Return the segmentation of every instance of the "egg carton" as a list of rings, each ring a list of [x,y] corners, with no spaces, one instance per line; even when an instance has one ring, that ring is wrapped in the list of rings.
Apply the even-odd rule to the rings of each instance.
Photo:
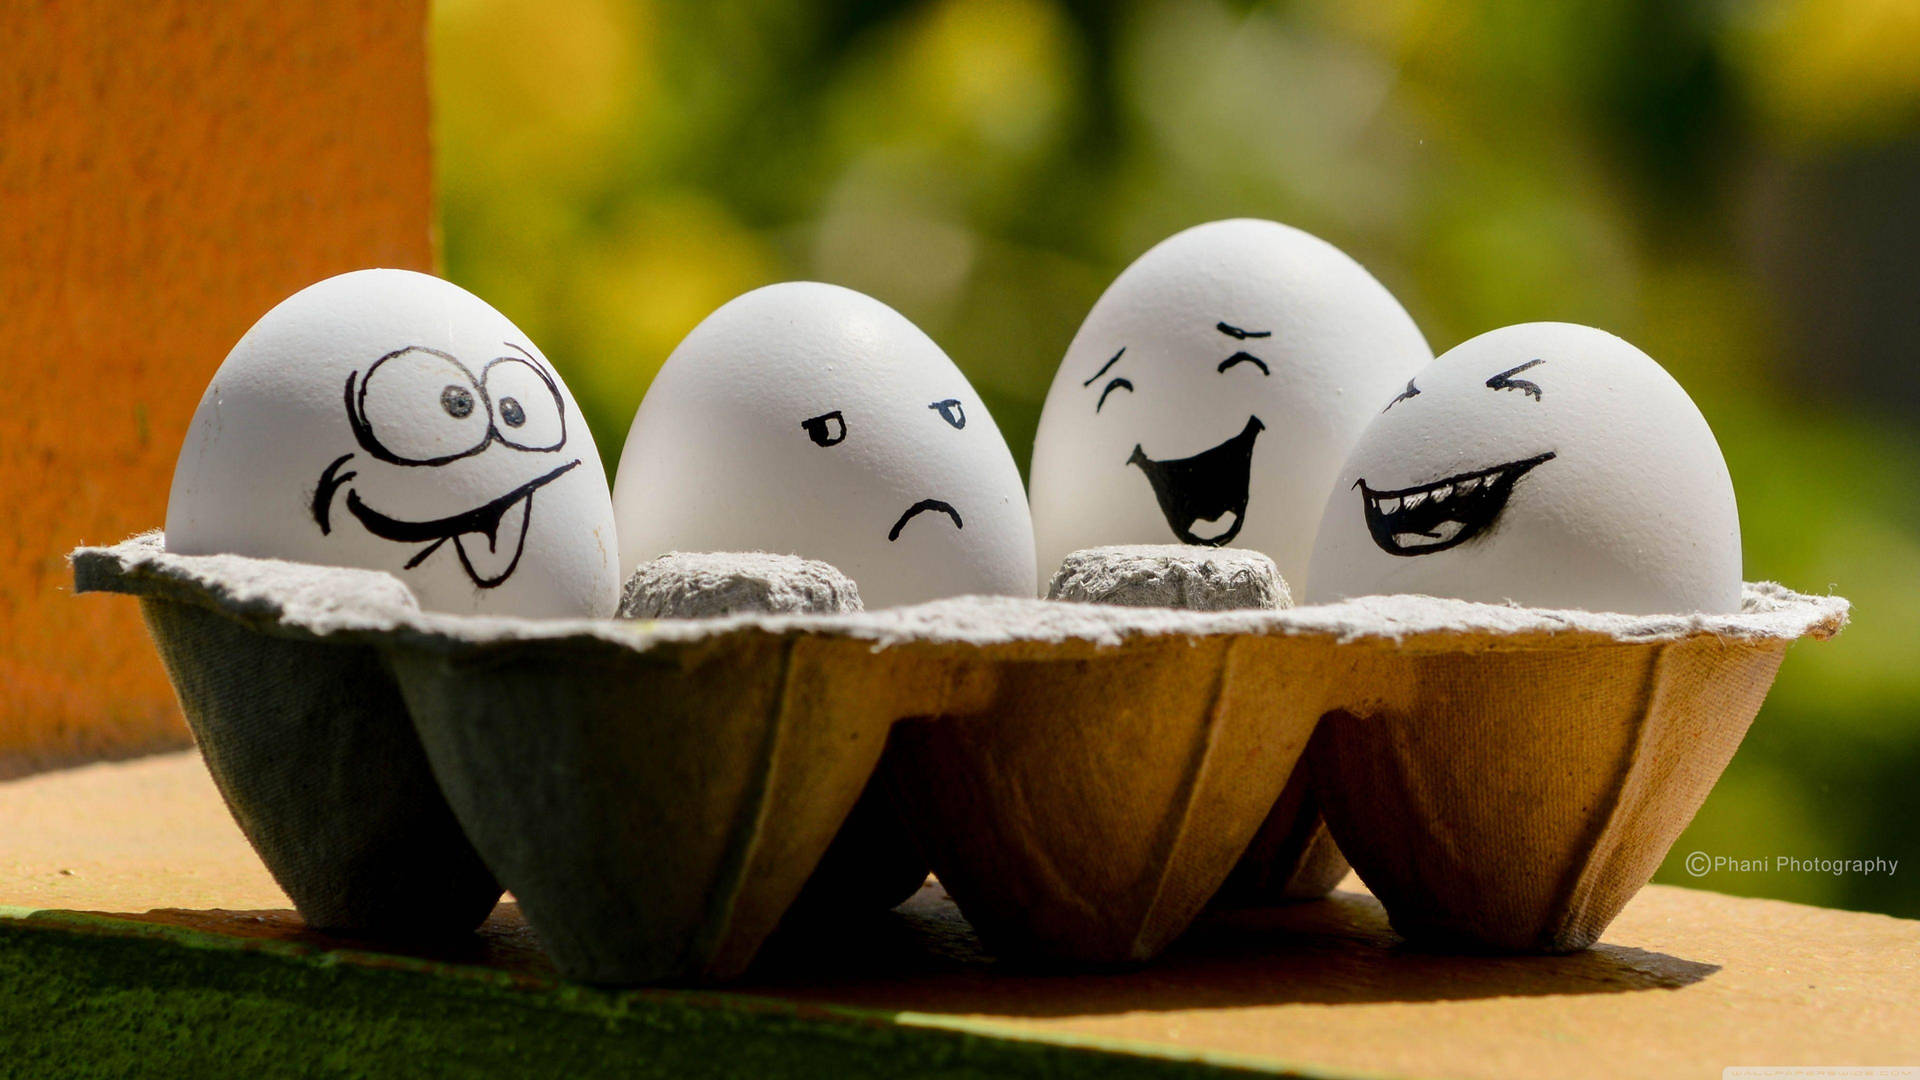
[[[873,612],[638,621],[521,619],[425,613],[389,574],[226,556],[176,556],[152,533],[72,554],[77,589],[136,595],[216,781],[261,856],[312,924],[465,932],[507,886],[564,975],[594,982],[707,982],[739,975],[800,893],[880,764],[908,831],[967,917],[996,950],[1090,965],[1147,961],[1190,925],[1259,836],[1299,832],[1277,804],[1317,800],[1331,835],[1407,938],[1451,948],[1562,952],[1588,946],[1653,871],[1733,754],[1793,639],[1830,637],[1846,623],[1847,601],[1750,583],[1739,614],[1635,617],[1394,596],[1271,611],[1187,611],[972,596]]]

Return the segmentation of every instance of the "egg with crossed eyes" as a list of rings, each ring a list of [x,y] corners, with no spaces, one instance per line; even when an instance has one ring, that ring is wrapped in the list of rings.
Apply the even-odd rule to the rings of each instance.
[[[1042,408],[1031,469],[1031,493],[1041,568],[1049,574],[1072,551],[1102,545],[1180,543],[1251,548],[1269,555],[1298,594],[1329,484],[1381,398],[1433,358],[1421,333],[1395,298],[1350,256],[1308,233],[1270,221],[1238,219],[1198,225],[1163,241],[1126,268],[1095,304],[1069,346]]]
[[[312,285],[274,307],[241,338],[211,380],[191,423],[174,475],[167,516],[166,546],[185,555],[226,553],[384,570],[397,574],[425,608],[450,612],[547,616],[611,614],[617,600],[617,549],[609,490],[594,442],[562,380],[526,335],[485,302],[445,280],[409,271],[378,269],[343,274]]]
[[[767,286],[731,300],[694,328],[663,364],[633,420],[616,477],[614,500],[625,573],[666,552],[764,551],[825,561],[854,579],[866,608],[877,608],[963,594],[1032,594],[1036,577],[1031,522],[1017,467],[993,420],[962,374],[938,346],[907,319],[872,297],[830,284],[794,282]]]
[[[1491,331],[1449,350],[1383,401],[1344,466],[1325,512],[1309,575],[1309,599],[1323,601],[1368,594],[1417,593],[1489,602],[1640,614],[1736,611],[1741,599],[1741,538],[1732,482],[1713,433],[1690,397],[1656,360],[1604,330],[1563,323],[1532,323]]]

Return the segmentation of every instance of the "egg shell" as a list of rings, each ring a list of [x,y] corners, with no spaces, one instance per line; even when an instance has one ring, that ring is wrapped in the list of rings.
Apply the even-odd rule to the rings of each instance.
[[[1297,592],[1306,582],[1309,555],[1329,485],[1380,400],[1432,359],[1431,349],[1400,303],[1358,263],[1332,245],[1299,229],[1265,220],[1235,219],[1197,225],[1161,242],[1129,266],[1098,300],[1071,343],[1049,391],[1038,427],[1031,472],[1031,492],[1040,567],[1049,575],[1072,550],[1116,544],[1205,543],[1249,548],[1266,553]]]
[[[400,577],[425,608],[450,612],[552,616],[613,614],[620,584],[610,496],[594,440],[564,383],[529,338],[486,302],[447,281],[407,270],[370,269],[339,275],[308,287],[274,307],[241,338],[213,377],[191,422],[175,471],[167,512],[167,548],[181,554],[236,554],[388,571]]]
[[[1016,465],[991,417],[965,378],[931,339],[886,304],[851,290],[823,283],[794,282],[767,286],[734,299],[699,324],[667,359],[636,414],[615,477],[614,502],[626,572],[667,551],[765,551],[825,561],[853,578],[867,607],[878,608],[961,594],[1032,594],[1035,576],[1031,521]]]
[[[1313,557],[1308,595],[1313,602],[1382,593],[1415,593],[1497,603],[1641,614],[1738,611],[1742,567],[1738,516],[1731,478],[1709,425],[1681,386],[1650,356],[1609,332],[1567,323],[1530,323],[1494,330],[1452,348],[1415,377],[1411,388],[1383,401],[1335,483]]]

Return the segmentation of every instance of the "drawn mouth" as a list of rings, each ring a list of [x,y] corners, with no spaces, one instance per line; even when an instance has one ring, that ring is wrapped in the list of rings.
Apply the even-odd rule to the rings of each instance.
[[[1552,451],[1529,458],[1453,476],[1422,486],[1382,492],[1371,490],[1362,478],[1353,485],[1361,492],[1367,526],[1376,546],[1395,556],[1415,556],[1439,552],[1466,542],[1491,526],[1503,510],[1519,478],[1557,455]]]
[[[915,517],[923,512],[934,511],[944,513],[950,517],[956,530],[964,527],[960,514],[949,504],[943,501],[931,499],[925,499],[916,503],[905,512],[901,516],[892,527],[888,535],[889,542],[897,541],[906,525]]]
[[[475,509],[429,521],[403,521],[369,508],[352,489],[347,494],[346,507],[372,535],[395,542],[428,544],[405,563],[405,570],[416,567],[451,539],[464,570],[479,588],[496,588],[512,575],[523,552],[534,492],[581,464],[577,458]]]
[[[1159,461],[1148,458],[1138,443],[1126,464],[1139,467],[1148,479],[1168,525],[1183,543],[1219,547],[1230,543],[1241,530],[1247,509],[1251,458],[1257,435],[1265,429],[1262,420],[1251,416],[1240,433],[1217,446],[1189,458]]]

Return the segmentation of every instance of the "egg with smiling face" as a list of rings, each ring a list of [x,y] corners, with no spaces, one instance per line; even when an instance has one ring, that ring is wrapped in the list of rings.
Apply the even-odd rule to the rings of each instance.
[[[1483,601],[1640,614],[1736,611],[1741,599],[1741,538],[1732,482],[1713,433],[1685,390],[1650,356],[1611,333],[1569,323],[1533,323],[1491,331],[1449,350],[1384,401],[1347,461],[1331,496],[1313,555],[1308,598],[1320,601],[1380,593],[1417,593]]]
[[[214,375],[192,420],[174,474],[165,528],[168,550],[185,554],[236,554],[392,571],[425,608],[452,612],[547,616],[611,614],[617,600],[617,547],[607,484],[593,440],[562,380],[526,335],[484,301],[439,278],[404,270],[378,269],[347,273],[312,285],[274,307],[242,337]]]
[[[1332,478],[1381,398],[1433,358],[1423,336],[1395,298],[1351,257],[1308,233],[1270,221],[1241,219],[1199,225],[1163,241],[1130,265],[1098,300],[1071,343],[1046,398],[1033,451],[1031,490],[1040,567],[1048,573],[1074,550],[1104,545],[1181,543],[1252,548],[1269,555],[1296,591],[1307,576],[1309,553]]]
[[[830,284],[794,282],[764,287],[730,301],[699,324],[665,361],[635,416],[616,476],[614,500],[625,573],[666,552],[768,551],[825,561],[852,577],[868,609],[964,594],[1032,594],[1035,576],[1032,527],[1017,468],[999,431],[965,378],[939,347],[907,319],[872,297]]]

